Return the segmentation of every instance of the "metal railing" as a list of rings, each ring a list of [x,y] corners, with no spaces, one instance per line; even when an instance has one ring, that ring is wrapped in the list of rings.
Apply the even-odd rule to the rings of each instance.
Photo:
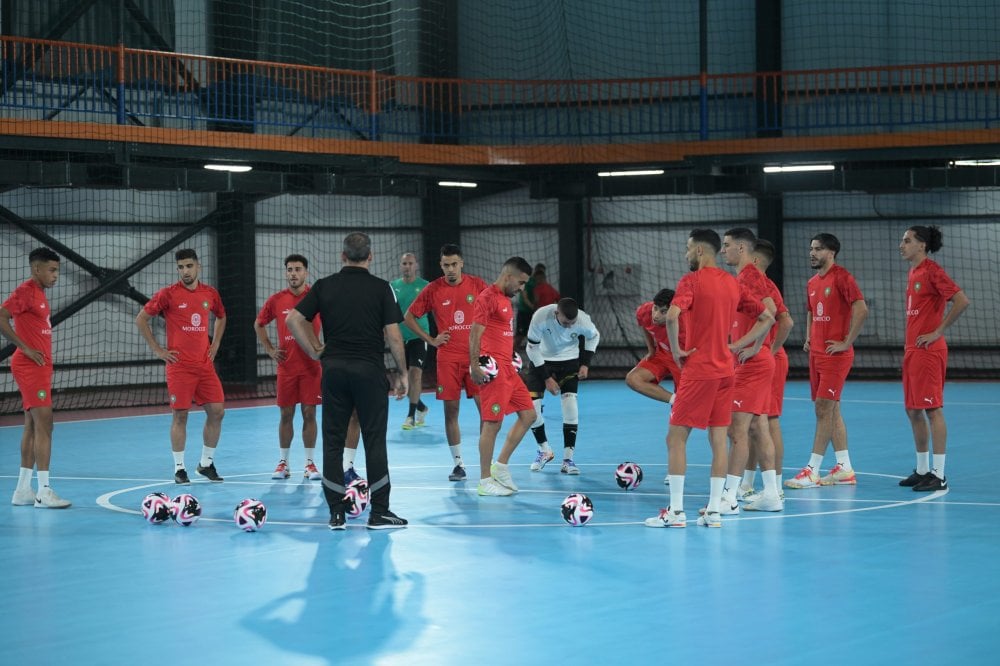
[[[991,128],[1000,118],[1000,60],[841,69],[613,80],[540,81],[432,79],[182,54],[0,36],[0,118],[110,123],[198,130],[222,129],[262,134],[420,143],[508,145],[645,142],[891,132],[919,129],[939,130]]]

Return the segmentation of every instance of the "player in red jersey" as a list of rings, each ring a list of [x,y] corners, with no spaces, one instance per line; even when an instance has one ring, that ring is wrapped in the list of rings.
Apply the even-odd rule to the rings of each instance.
[[[707,429],[712,452],[709,501],[706,513],[698,518],[698,525],[721,528],[719,509],[727,466],[726,433],[731,420],[731,405],[734,370],[732,353],[728,347],[730,329],[739,299],[739,288],[736,279],[716,265],[716,254],[721,250],[721,239],[712,229],[695,229],[690,234],[687,244],[686,258],[692,271],[680,280],[666,317],[666,325],[672,356],[682,370],[681,380],[670,416],[667,440],[670,476],[670,505],[644,522],[647,527],[686,527],[686,515],[683,508],[686,467],[686,444],[692,428]],[[696,346],[682,349],[679,340],[679,318],[685,316],[688,343]]]
[[[818,272],[807,282],[807,327],[803,349],[809,353],[811,396],[815,403],[816,425],[813,447],[809,462],[794,478],[785,482],[784,487],[794,489],[814,487],[821,485],[852,485],[856,483],[856,476],[850,461],[846,428],[840,409],[842,391],[854,358],[853,345],[868,314],[867,304],[853,276],[835,262],[841,246],[833,234],[819,233],[810,240],[810,266]],[[832,441],[837,462],[827,475],[821,478],[819,474],[826,447]]]
[[[770,393],[774,370],[774,360],[766,341],[775,321],[776,305],[768,290],[765,277],[752,263],[757,238],[749,228],[734,228],[724,233],[722,253],[726,264],[737,268],[737,280],[740,290],[740,298],[732,325],[730,348],[734,354],[735,374],[732,401],[732,421],[728,432],[731,443],[729,465],[720,508],[721,515],[737,515],[740,510],[737,497],[739,486],[749,455],[749,445],[751,432],[758,443],[757,458],[762,470],[764,489],[761,496],[744,505],[744,511],[782,511],[783,505],[779,496],[774,463],[774,448],[768,425],[767,412],[770,406]]]
[[[945,466],[947,430],[943,410],[943,397],[948,349],[943,333],[953,324],[969,305],[969,299],[938,263],[927,257],[942,248],[943,234],[937,226],[912,226],[905,232],[899,246],[900,254],[910,265],[906,297],[906,330],[903,367],[904,405],[913,433],[918,465],[913,473],[898,484],[916,491],[934,491],[947,489]],[[933,463],[929,459],[929,441],[933,441]],[[948,301],[952,305],[944,314]]]
[[[440,264],[443,276],[431,281],[418,295],[404,315],[404,323],[411,331],[436,349],[437,399],[443,401],[446,436],[454,464],[449,481],[462,481],[467,477],[461,453],[461,431],[458,421],[461,393],[464,388],[467,398],[474,398],[479,409],[478,389],[469,376],[469,333],[472,325],[474,305],[479,294],[489,286],[481,277],[463,273],[464,263],[459,246],[445,243],[440,250]],[[439,334],[433,337],[421,328],[417,320],[427,313],[432,313]]]
[[[533,402],[527,388],[513,365],[513,344],[516,314],[511,298],[522,289],[529,278],[531,267],[522,257],[512,257],[505,262],[496,281],[477,297],[469,340],[470,375],[473,381],[481,385],[480,396],[481,423],[479,444],[480,480],[477,490],[479,495],[508,496],[519,490],[512,478],[507,465],[510,457],[536,418]],[[517,412],[517,421],[511,426],[496,463],[491,465],[496,439],[505,416],[513,412]],[[497,375],[490,381],[478,362],[481,356],[491,356],[496,365]]]
[[[675,292],[671,289],[665,288],[656,293],[652,301],[645,302],[636,309],[636,322],[642,331],[647,350],[646,354],[629,372],[626,377],[626,384],[633,390],[649,398],[672,405],[681,376],[681,369],[674,360],[670,350],[666,329],[666,314]],[[679,321],[679,339],[682,349],[686,344],[686,333],[683,317]],[[673,378],[674,392],[669,391],[660,384],[668,375]],[[669,470],[664,476],[664,484],[669,484]]]
[[[290,254],[284,261],[287,288],[270,296],[261,309],[254,323],[255,334],[266,352],[277,364],[277,391],[276,402],[280,411],[278,434],[280,458],[271,479],[287,479],[290,475],[288,462],[294,431],[295,406],[301,404],[302,426],[302,437],[304,449],[304,479],[319,480],[321,475],[314,462],[317,433],[316,406],[322,404],[322,390],[321,386],[322,368],[320,362],[309,357],[296,342],[286,323],[287,314],[303,299],[309,290],[308,258],[298,254]],[[271,343],[266,326],[276,319],[278,345]],[[321,329],[321,320],[317,316],[311,323],[317,338]]]
[[[642,331],[647,351],[645,355],[626,376],[626,384],[633,390],[645,396],[672,405],[675,394],[663,388],[660,384],[668,375],[672,377],[675,391],[680,382],[681,369],[674,361],[670,349],[665,326],[667,310],[675,293],[672,289],[665,288],[656,293],[652,301],[645,302],[636,309],[636,321]],[[687,342],[682,318],[679,335],[680,344],[683,348]]]
[[[31,278],[20,285],[0,307],[0,331],[17,347],[11,359],[12,374],[21,392],[25,418],[21,441],[21,460],[17,485],[11,503],[17,506],[33,505],[37,508],[68,508],[72,503],[59,497],[49,485],[53,421],[53,412],[51,394],[53,372],[51,310],[45,292],[56,284],[59,276],[60,257],[48,247],[34,249],[29,255]],[[37,495],[32,489],[31,477],[37,467],[38,487]]]
[[[138,329],[154,354],[166,363],[166,379],[173,415],[170,436],[175,468],[175,483],[185,485],[190,483],[184,462],[188,414],[192,403],[203,405],[207,417],[203,430],[203,448],[197,472],[211,481],[222,482],[214,464],[214,456],[221,432],[221,425],[224,415],[224,394],[214,364],[226,325],[226,312],[217,290],[199,281],[201,265],[194,249],[186,248],[174,253],[180,281],[158,291],[140,311],[136,319]],[[166,322],[167,348],[162,347],[154,335],[149,321],[161,314]],[[212,340],[208,334],[209,312],[215,316]]]
[[[775,246],[769,241],[758,238],[753,254],[753,264],[765,276],[768,292],[776,307],[776,324],[768,333],[765,343],[772,350],[775,366],[767,412],[769,433],[773,442],[776,477],[776,484],[779,489],[779,494],[784,500],[782,491],[783,437],[779,419],[782,412],[784,391],[787,379],[789,365],[784,345],[794,323],[778,287],[765,273],[775,258]],[[751,430],[750,453],[739,491],[739,498],[745,501],[752,501],[757,494],[754,490],[754,479],[757,462],[755,453],[756,441]]]

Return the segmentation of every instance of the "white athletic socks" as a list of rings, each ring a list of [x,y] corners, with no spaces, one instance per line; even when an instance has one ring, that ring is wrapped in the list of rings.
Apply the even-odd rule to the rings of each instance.
[[[723,490],[727,482],[727,479],[737,479],[736,483],[738,483],[738,477],[732,476],[731,478],[728,474],[726,478],[720,477],[710,477],[710,492],[706,510],[707,513],[719,512],[722,501]]]
[[[812,453],[809,461],[808,466],[813,469],[816,473],[820,472],[823,459],[823,455]]]
[[[461,453],[461,444],[457,444],[455,445],[450,445],[449,449],[453,457],[455,464],[459,466],[464,466]]]
[[[33,468],[26,468],[20,467],[16,490],[31,490],[31,483]]]
[[[945,469],[945,454],[933,454],[932,459],[934,460],[930,471],[936,476],[941,479],[945,478],[944,468]]]
[[[202,452],[200,462],[200,467],[208,467],[213,464],[215,448],[211,448],[203,445]]]
[[[930,452],[928,451],[916,453],[917,464],[916,469],[916,473],[921,475],[926,474],[930,471]]]
[[[282,461],[288,462],[290,454],[290,447],[287,448],[279,447],[279,453],[281,462]]]
[[[670,510],[674,512],[684,511],[684,491],[685,475],[674,475],[669,475],[670,483]]]
[[[175,470],[185,469],[184,458],[184,451],[172,451],[172,453],[175,465]]]
[[[49,471],[38,470],[37,474],[38,482],[39,494],[43,488],[49,487]]]
[[[850,458],[848,450],[844,449],[846,450],[840,451],[835,451],[835,454],[837,463],[841,465],[843,469],[848,470],[852,469]]]

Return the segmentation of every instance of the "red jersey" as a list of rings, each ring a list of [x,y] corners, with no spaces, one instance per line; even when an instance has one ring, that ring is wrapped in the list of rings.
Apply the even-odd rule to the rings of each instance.
[[[905,349],[916,349],[916,338],[920,335],[932,332],[939,326],[943,318],[946,304],[961,288],[948,275],[942,267],[928,257],[918,265],[910,269],[906,295],[906,326]],[[927,347],[927,349],[946,349],[947,345],[943,336]]]
[[[655,304],[651,300],[638,306],[635,313],[637,324],[651,334],[658,351],[667,353],[671,353],[670,347],[665,325],[658,325],[653,322],[652,317],[652,312]],[[682,349],[686,348],[686,330],[685,319],[682,315],[679,319],[679,344]]]
[[[320,364],[318,360],[314,360],[301,348],[288,328],[286,321],[287,314],[304,298],[310,288],[307,284],[302,292],[297,296],[289,289],[285,289],[270,296],[261,309],[257,316],[256,321],[260,326],[267,326],[272,320],[277,320],[278,347],[285,350],[286,354],[285,359],[279,363],[279,368],[283,373],[298,374],[305,374],[315,371]],[[315,333],[319,338],[321,329],[321,320],[318,314],[311,322]]]
[[[461,284],[450,286],[444,277],[433,280],[419,293],[408,309],[417,318],[429,313],[433,314],[439,333],[447,330],[450,334],[449,341],[436,349],[438,359],[462,362],[469,362],[469,349],[468,340],[473,318],[473,308],[478,296],[489,286],[485,281],[474,275],[463,274]]]
[[[27,346],[42,353],[46,361],[46,365],[52,366],[52,333],[50,319],[50,307],[44,289],[34,280],[28,280],[17,287],[7,300],[1,305],[13,316],[15,332]],[[23,355],[20,349],[16,349],[14,356]]]
[[[558,303],[560,297],[559,293],[550,283],[546,282],[535,285],[533,293],[534,301],[536,310],[547,305]]]
[[[199,282],[194,290],[187,289],[180,281],[160,290],[143,306],[146,313],[153,316],[162,314],[166,322],[167,336],[167,349],[179,351],[178,362],[200,364],[208,362],[207,352],[210,345],[208,329],[209,311],[217,318],[224,318],[226,313],[219,295],[214,288]]]
[[[476,299],[474,309],[473,322],[486,327],[481,339],[480,354],[490,354],[499,364],[510,363],[513,357],[513,342],[515,327],[515,311],[510,298],[494,285],[489,285]]]
[[[774,351],[773,346],[778,330],[777,320],[779,316],[789,311],[777,286],[766,274],[761,274],[764,276],[767,290],[766,295],[772,298],[776,307],[775,317],[776,321],[775,325],[771,327],[765,339],[765,345],[772,349],[773,354],[784,353],[784,346]]]
[[[737,274],[737,282],[739,286],[739,300],[736,313],[732,323],[731,342],[737,341],[752,329],[760,315],[766,308],[762,302],[763,298],[769,296],[765,277],[753,264],[748,264]]]
[[[684,314],[688,338],[697,350],[686,358],[683,369],[685,379],[702,380],[734,376],[733,358],[728,346],[728,338],[739,300],[739,287],[735,278],[724,270],[716,267],[707,267],[688,274],[679,281],[671,306],[677,306]]]
[[[816,274],[807,282],[807,310],[811,319],[810,349],[813,354],[824,353],[828,340],[843,341],[847,336],[850,326],[853,302],[865,299],[854,278],[844,267],[834,264],[825,275]]]

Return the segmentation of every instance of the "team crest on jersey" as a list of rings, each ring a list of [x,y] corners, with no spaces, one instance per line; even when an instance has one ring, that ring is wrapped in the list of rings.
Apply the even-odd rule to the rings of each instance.
[[[201,326],[201,315],[198,313],[193,313],[191,317],[191,323],[193,327],[197,327]]]
[[[207,300],[202,302],[202,306],[205,310],[209,309],[209,303]]]
[[[466,298],[467,303],[471,303],[474,301],[474,297],[472,294],[468,294],[467,293]]]
[[[919,292],[922,286],[920,282],[916,282],[914,285],[914,290],[915,292]]]
[[[829,297],[831,293],[831,286],[830,288],[829,286],[824,289],[824,296]]]
[[[175,403],[177,399],[176,395],[171,394],[170,397],[170,401],[171,403]]]
[[[501,409],[500,405],[498,403],[494,403],[490,408],[491,412],[495,415],[500,413]]]
[[[454,312],[454,320],[456,324],[464,324],[464,319],[465,313],[459,309]]]
[[[438,385],[437,388],[437,393],[443,393],[443,391],[444,387],[442,385]]]
[[[43,389],[40,389],[37,393],[37,397],[41,400],[45,400],[47,396],[47,391]]]

